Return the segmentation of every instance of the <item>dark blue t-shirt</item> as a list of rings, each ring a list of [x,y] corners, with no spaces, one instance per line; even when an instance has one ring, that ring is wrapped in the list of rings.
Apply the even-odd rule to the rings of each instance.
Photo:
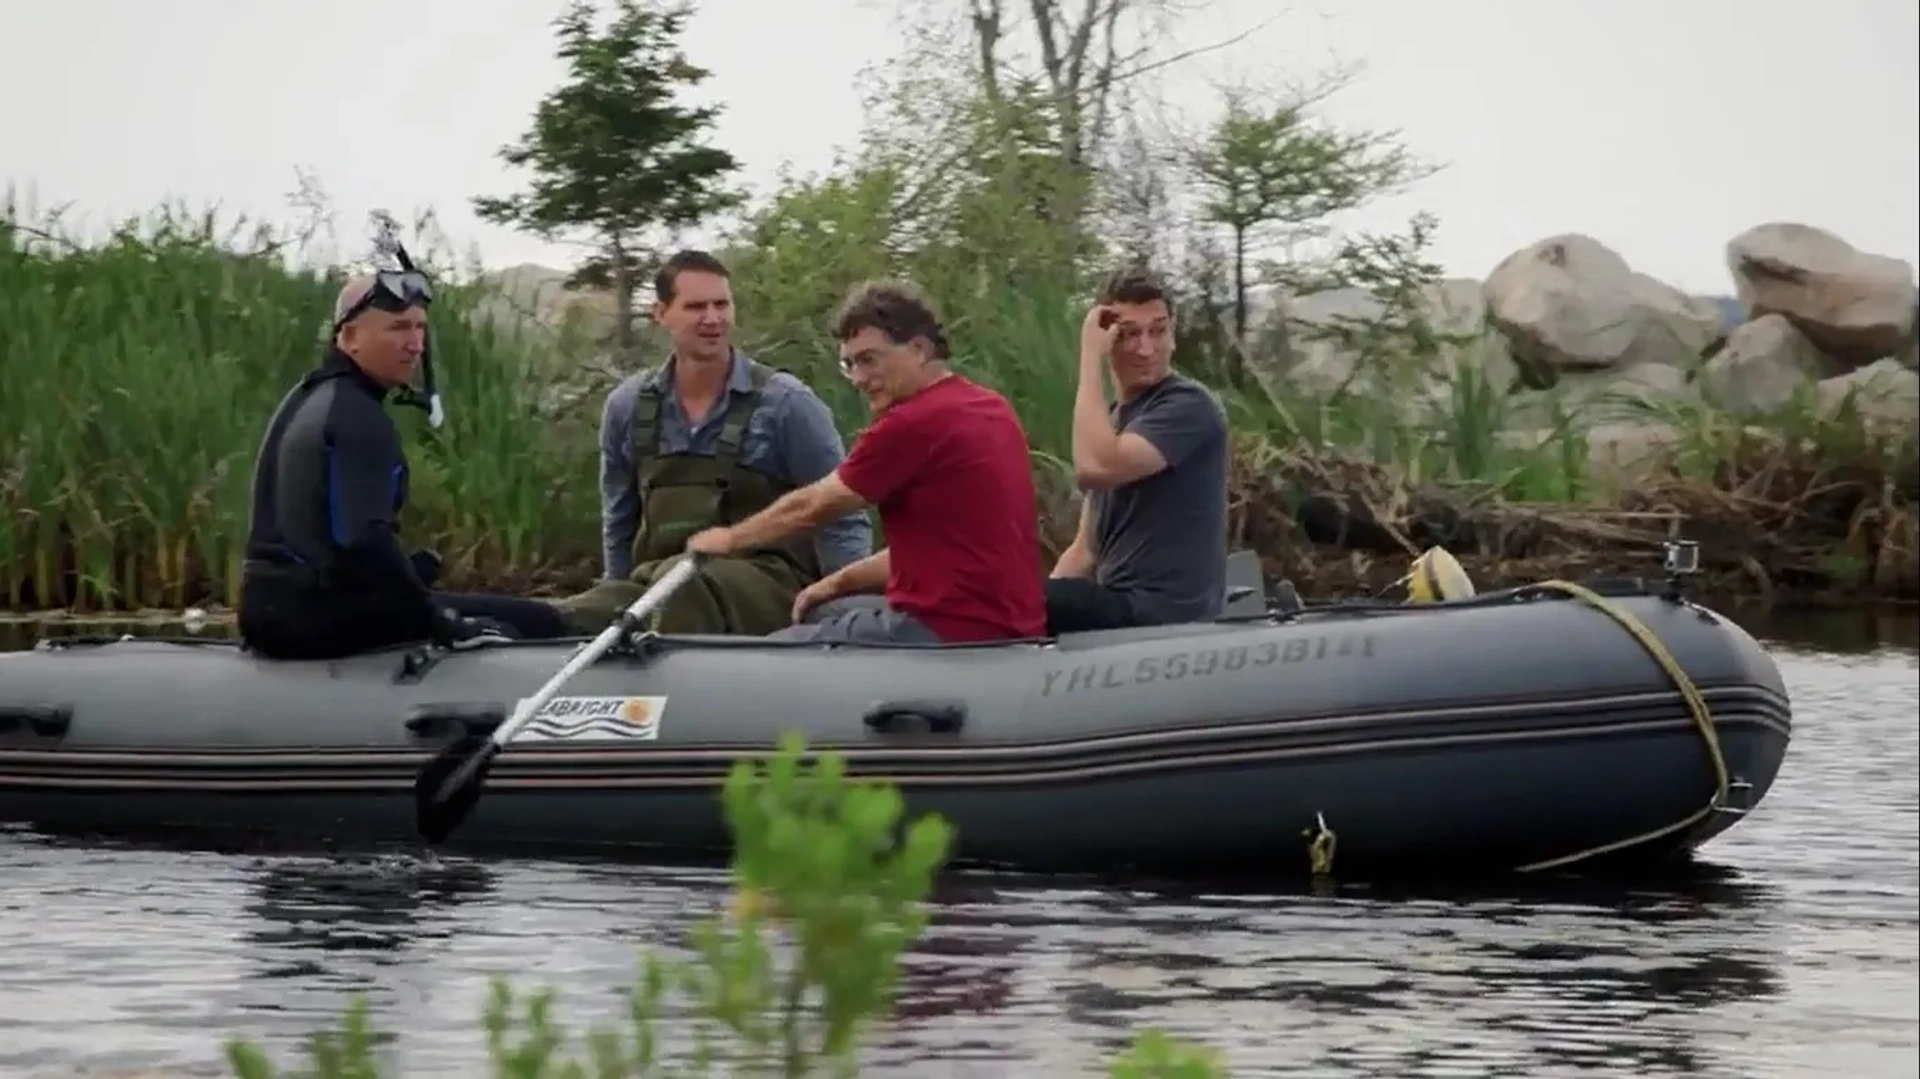
[[[1138,397],[1108,410],[1120,431],[1135,433],[1153,444],[1168,464],[1157,474],[1111,490],[1089,492],[1096,582],[1125,594],[1143,624],[1210,620],[1220,616],[1225,606],[1227,505],[1226,500],[1228,434],[1224,410],[1207,386],[1174,372]]]

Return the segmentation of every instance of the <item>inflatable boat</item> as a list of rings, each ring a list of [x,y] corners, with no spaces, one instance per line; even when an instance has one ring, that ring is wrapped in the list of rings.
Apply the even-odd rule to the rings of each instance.
[[[1549,582],[1436,603],[1352,601],[1314,605],[1257,595],[1220,621],[968,646],[831,646],[750,638],[634,635],[569,681],[500,753],[483,798],[450,847],[548,852],[619,848],[701,855],[727,844],[716,790],[736,758],[769,751],[785,731],[843,754],[851,773],[897,782],[913,812],[939,811],[957,827],[956,861],[1048,871],[1127,868],[1349,875],[1525,871],[1670,859],[1689,852],[1751,811],[1774,782],[1790,738],[1790,704],[1775,663],[1740,626],[1684,597],[1677,573],[1660,582]],[[230,832],[283,843],[416,844],[411,786],[422,765],[453,738],[490,731],[570,660],[579,642],[497,642],[459,650],[399,649],[328,662],[266,661],[225,640],[67,637],[0,659],[0,820],[45,830]]]

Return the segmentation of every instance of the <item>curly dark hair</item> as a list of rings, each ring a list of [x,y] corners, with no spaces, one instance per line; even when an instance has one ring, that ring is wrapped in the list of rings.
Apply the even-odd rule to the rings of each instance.
[[[944,361],[950,358],[951,350],[939,316],[932,304],[916,286],[901,281],[879,280],[865,282],[852,288],[833,318],[832,331],[837,340],[844,342],[866,329],[877,329],[897,344],[904,344],[917,337],[926,339],[932,347],[934,358]]]
[[[1100,286],[1096,302],[1100,304],[1143,304],[1159,301],[1171,305],[1168,290],[1160,277],[1144,265],[1136,264],[1122,267],[1112,272]]]

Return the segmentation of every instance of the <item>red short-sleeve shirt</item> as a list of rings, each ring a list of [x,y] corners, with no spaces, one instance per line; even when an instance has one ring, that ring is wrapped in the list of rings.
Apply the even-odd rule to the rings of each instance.
[[[1009,403],[999,394],[955,374],[885,409],[859,438],[837,470],[842,482],[878,510],[892,560],[885,595],[888,605],[917,619],[949,643],[1044,636],[1044,597],[1029,449],[1024,430]]]

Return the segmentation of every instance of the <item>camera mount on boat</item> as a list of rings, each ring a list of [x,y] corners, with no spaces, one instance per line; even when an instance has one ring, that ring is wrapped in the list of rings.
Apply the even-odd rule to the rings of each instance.
[[[1663,545],[1664,556],[1663,567],[1667,575],[1663,597],[1672,602],[1680,602],[1682,595],[1684,578],[1699,573],[1699,552],[1697,542],[1685,540],[1668,540]]]

